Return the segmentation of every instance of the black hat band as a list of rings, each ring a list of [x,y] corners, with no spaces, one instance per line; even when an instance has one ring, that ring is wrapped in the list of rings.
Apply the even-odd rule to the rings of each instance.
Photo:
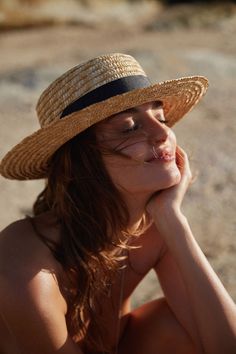
[[[110,98],[114,96],[122,94],[133,90],[150,86],[150,81],[146,76],[140,75],[130,76],[121,78],[110,82],[103,85],[89,92],[75,101],[68,105],[62,112],[60,119],[72,113],[83,109],[91,105],[102,101]]]

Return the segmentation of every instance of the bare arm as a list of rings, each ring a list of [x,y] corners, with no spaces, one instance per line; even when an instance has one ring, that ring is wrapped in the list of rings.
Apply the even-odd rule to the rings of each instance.
[[[181,211],[181,203],[191,179],[191,175],[186,154],[179,150],[183,160],[181,170],[182,178],[179,184],[171,188],[152,198],[147,207],[154,220],[159,233],[167,245],[167,249],[164,255],[155,267],[168,301],[176,316],[184,326],[187,332],[192,334],[193,339],[198,340],[198,348],[202,348],[202,352],[209,354],[217,354],[225,353],[232,354],[236,352],[236,307],[232,300],[208,262],[193,236],[187,220]]]
[[[43,270],[34,276],[30,281],[25,282],[23,278],[11,279],[6,279],[2,277],[0,294],[1,300],[1,314],[9,329],[14,338],[21,354],[51,354],[55,353],[66,354],[82,354],[81,350],[72,340],[68,335],[65,317],[65,307],[58,287],[52,274]]]

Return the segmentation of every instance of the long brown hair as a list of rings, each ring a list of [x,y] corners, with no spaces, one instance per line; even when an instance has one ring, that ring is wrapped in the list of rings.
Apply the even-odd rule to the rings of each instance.
[[[44,241],[50,248],[54,256],[61,264],[69,281],[69,293],[67,323],[69,332],[72,337],[84,337],[86,329],[86,317],[98,324],[97,328],[101,327],[94,305],[97,297],[107,290],[118,264],[117,256],[111,257],[109,252],[114,246],[125,247],[125,244],[120,243],[118,236],[127,229],[129,218],[128,210],[118,191],[109,176],[103,163],[101,153],[97,146],[95,132],[92,126],[62,146],[53,156],[50,162],[46,186],[35,202],[33,210],[35,216],[50,209],[54,214],[60,226],[61,233],[60,242],[56,244],[41,235]],[[101,350],[101,339],[86,334],[86,342],[96,350]]]

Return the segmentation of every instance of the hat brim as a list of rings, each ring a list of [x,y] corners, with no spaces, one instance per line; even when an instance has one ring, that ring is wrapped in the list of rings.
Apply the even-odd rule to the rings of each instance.
[[[47,178],[48,165],[51,157],[58,148],[84,130],[102,120],[122,111],[149,102],[159,100],[163,102],[163,107],[166,119],[170,127],[174,125],[178,121],[197,104],[200,99],[205,93],[208,87],[208,81],[205,77],[199,76],[192,76],[174,80],[170,80],[155,84],[148,87],[134,90],[120,95],[114,96],[104,101],[99,102],[77,112],[71,114],[58,121],[40,129],[24,139],[5,155],[0,166],[0,172],[5,178],[21,180]]]

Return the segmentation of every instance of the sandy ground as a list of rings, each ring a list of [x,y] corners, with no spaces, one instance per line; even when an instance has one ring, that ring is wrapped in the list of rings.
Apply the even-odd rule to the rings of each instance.
[[[198,177],[186,196],[184,208],[197,239],[209,260],[231,295],[236,301],[236,248],[235,235],[236,227],[235,216],[236,202],[235,193],[236,171],[235,157],[236,139],[236,108],[235,101],[236,59],[235,22],[220,28],[189,29],[179,28],[174,31],[150,31],[144,29],[143,23],[134,23],[121,25],[110,22],[97,25],[46,27],[0,33],[0,114],[1,130],[0,134],[1,156],[12,146],[29,133],[37,129],[38,125],[34,108],[39,95],[49,82],[70,67],[93,56],[108,52],[124,52],[135,56],[142,64],[153,81],[170,79],[187,75],[201,74],[209,78],[210,88],[204,99],[175,129],[180,144],[190,153],[193,169]],[[32,202],[43,185],[43,181],[29,181],[25,182],[9,181],[1,178],[0,221],[1,228],[28,212]],[[135,293],[134,304],[139,304],[160,294],[160,290],[155,279],[155,275],[151,272]]]

